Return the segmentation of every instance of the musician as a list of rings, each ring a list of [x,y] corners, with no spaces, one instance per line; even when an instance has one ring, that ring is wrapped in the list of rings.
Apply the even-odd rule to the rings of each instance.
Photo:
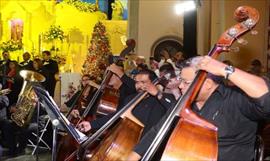
[[[121,66],[114,64],[112,64],[106,69],[114,73],[112,78],[111,79],[108,84],[114,88],[116,89],[118,88],[120,92],[119,101],[119,105],[123,105],[124,98],[132,94],[136,93],[135,82],[132,78],[128,77],[124,72],[124,70],[123,66],[119,65]]]
[[[19,75],[20,69],[20,67],[17,62],[12,60],[13,61],[9,61],[9,66],[8,71],[6,77],[7,75],[6,81],[7,87],[12,91],[8,94],[7,95],[9,99],[10,105],[12,105],[17,102],[18,96],[21,90],[23,83],[23,78]]]
[[[42,52],[43,56],[43,66],[44,72],[45,70],[48,74],[48,76],[46,78],[46,84],[48,85],[46,85],[48,89],[47,89],[49,93],[52,97],[54,96],[54,92],[56,83],[55,74],[59,72],[58,66],[57,62],[51,59],[51,55],[50,51],[44,51]]]
[[[162,76],[163,75],[167,73],[171,74],[170,75],[170,79],[164,79],[159,83],[163,86],[163,90],[162,91],[166,93],[170,93],[174,95],[176,100],[181,96],[181,92],[179,88],[178,87],[180,83],[180,81],[176,76],[176,72],[173,66],[169,63],[165,63],[160,67],[159,72]]]
[[[6,120],[7,118],[7,108],[9,104],[9,100],[7,96],[3,94],[1,94],[0,97],[0,130],[2,130],[2,120]],[[0,83],[0,90],[2,89],[2,85]]]
[[[69,100],[62,105],[60,109],[62,113],[63,111],[64,113],[69,111],[69,108],[73,107],[77,101],[77,100],[80,95],[82,91],[86,86],[92,82],[93,83],[95,83],[91,81],[91,76],[88,74],[84,74],[83,76],[82,74],[81,83],[81,89],[76,92]],[[83,96],[86,102],[90,102],[91,99],[93,95],[93,92],[96,91],[92,88],[86,96]],[[76,118],[80,116],[80,115],[79,111],[75,109],[75,110],[72,111],[71,115]],[[98,87],[97,83],[95,88],[97,88]],[[88,106],[84,104],[83,104],[83,106]],[[82,101],[81,103],[83,103]]]
[[[2,58],[4,59],[0,61],[0,70],[1,82],[3,86],[4,89],[7,88],[7,76],[9,65],[10,60],[11,62],[9,52],[7,51],[3,51],[2,54]]]
[[[132,112],[134,116],[140,120],[145,126],[142,135],[143,135],[154,125],[155,125],[166,112],[169,107],[175,102],[174,96],[170,94],[165,94],[161,95],[158,90],[156,86],[151,82],[157,78],[157,77],[153,71],[149,70],[142,70],[144,71],[140,71],[135,77],[135,81],[136,83],[135,85],[137,92],[147,91],[150,95],[144,99],[138,104],[136,106]],[[83,122],[79,124],[78,129],[83,132],[87,132],[91,129],[98,129],[108,121],[113,115],[114,114],[110,115],[105,119],[103,118],[99,119],[89,122]],[[124,104],[125,105],[126,104],[133,98],[138,94],[136,93],[134,94],[129,96],[125,99]],[[123,105],[119,107],[118,108],[119,111],[123,106]]]
[[[23,52],[23,60],[25,60],[20,63],[21,69],[32,70],[33,70],[33,61],[30,59],[31,57],[29,52],[25,52],[24,54]]]
[[[34,92],[32,90],[29,95],[32,99],[31,98],[31,102],[29,102],[29,106],[31,104],[36,107],[33,107],[34,109],[35,108],[31,119],[29,124],[25,127],[21,127],[14,123],[14,121],[7,119],[3,120],[1,123],[2,132],[3,136],[3,140],[5,140],[5,145],[7,149],[8,147],[8,151],[6,155],[11,158],[12,157],[17,157],[17,156],[25,154],[25,147],[26,149],[28,139],[33,131],[36,131],[37,126],[37,116],[38,112],[36,108],[38,100]],[[44,115],[46,115],[45,107],[41,106],[40,105],[39,112],[39,119],[44,118]],[[18,109],[14,106],[11,107],[11,111],[14,112]]]
[[[254,150],[257,126],[257,121],[269,118],[270,108],[270,96],[269,89],[270,85],[269,81],[220,62],[207,56],[199,57],[199,60],[194,69],[188,61],[184,62],[184,66],[180,75],[182,81],[179,87],[184,93],[188,88],[195,75],[196,70],[200,69],[209,72],[208,76],[196,98],[192,105],[193,111],[205,119],[218,127],[218,161],[230,161],[241,160],[250,161],[254,159]],[[133,153],[129,157],[130,160],[138,160],[147,150],[159,129],[163,125],[163,120],[158,125],[150,130],[135,148]],[[224,77],[234,83],[238,88],[225,86],[217,83],[212,74]]]
[[[136,93],[135,85],[135,81],[129,77],[124,73],[123,67],[120,66],[115,64],[111,64],[107,69],[107,70],[112,72],[113,74],[109,81],[107,85],[113,88],[114,89],[118,89],[119,91],[119,97],[118,102],[119,106],[123,104],[124,102],[124,98],[134,93]],[[75,110],[71,112],[71,115],[76,118],[80,116],[78,111]],[[96,108],[97,104],[95,104],[93,109],[92,112],[92,113],[96,111]],[[107,116],[103,118],[109,118],[109,116]],[[100,95],[98,99],[99,101],[100,97]]]

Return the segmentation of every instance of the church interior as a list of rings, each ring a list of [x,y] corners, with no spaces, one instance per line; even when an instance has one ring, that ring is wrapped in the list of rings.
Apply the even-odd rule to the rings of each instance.
[[[266,80],[270,79],[270,0],[264,0],[104,0],[0,0],[0,125],[0,160],[6,161],[57,160],[71,160],[72,152],[79,152],[82,147],[96,153],[87,154],[88,160],[103,160],[91,157],[97,153],[92,146],[85,146],[87,141],[97,134],[100,130],[84,133],[88,139],[81,141],[77,139],[68,140],[65,135],[76,136],[83,132],[80,128],[84,119],[92,117],[90,122],[105,115],[110,116],[111,105],[116,101],[117,105],[121,104],[121,83],[119,89],[110,89],[116,85],[111,83],[115,75],[119,77],[118,81],[122,81],[123,75],[128,77],[138,83],[136,75],[145,70],[154,71],[158,77],[162,77],[161,65],[168,64],[172,65],[177,77],[183,68],[181,62],[199,56],[208,56],[230,66],[234,69],[225,76],[225,84],[230,84],[229,76],[241,70]],[[256,142],[253,160],[259,161],[270,160],[270,126],[269,117],[258,123],[254,138],[256,134]],[[104,94],[120,96],[119,101],[112,98],[100,99]],[[61,150],[66,151],[72,149],[68,156],[61,156]],[[220,152],[216,152],[214,160],[222,160]],[[75,123],[69,116],[77,116],[81,120]],[[181,95],[186,96],[181,92],[175,101],[181,102]],[[73,111],[73,107],[84,109],[77,113]],[[105,111],[99,111],[97,104],[101,104]],[[68,143],[70,145],[62,145],[64,139]],[[84,79],[91,82],[84,85]],[[100,156],[110,156],[105,152]],[[111,64],[122,66],[119,69]],[[172,88],[178,88],[180,82]],[[219,54],[212,56],[213,51]],[[248,17],[240,17],[248,13]],[[162,154],[159,147],[157,153]],[[156,95],[159,99],[160,90]],[[125,99],[129,95],[125,95],[122,99]],[[53,109],[48,106],[59,107]],[[107,88],[111,90],[106,93]],[[184,80],[179,76],[180,81]],[[71,122],[72,126],[66,122]],[[220,137],[219,132],[216,137]]]

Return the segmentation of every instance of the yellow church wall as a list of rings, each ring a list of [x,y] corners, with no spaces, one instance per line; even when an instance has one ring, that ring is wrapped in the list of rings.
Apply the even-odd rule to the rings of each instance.
[[[52,23],[53,19],[52,12],[51,13],[54,2],[48,1],[1,1],[0,8],[1,14],[2,30],[1,41],[6,41],[10,40],[11,36],[11,31],[10,26],[11,28],[10,20],[15,19],[21,19],[23,22],[23,35],[22,39],[23,43],[23,50],[14,52],[11,53],[11,58],[18,61],[22,61],[21,53],[24,51],[29,51],[33,53],[33,54],[37,54],[38,48],[38,35],[42,30],[44,28]]]
[[[116,55],[120,53],[124,47],[121,41],[121,37],[125,36],[127,31],[127,21],[114,21],[104,20],[107,16],[99,11],[94,13],[82,12],[74,7],[64,3],[55,4],[57,3],[54,1],[47,1],[37,0],[33,1],[11,0],[0,0],[0,30],[2,27],[2,34],[0,31],[0,43],[4,41],[10,40],[11,37],[10,20],[15,18],[23,20],[23,35],[22,39],[23,43],[23,50],[19,50],[11,53],[11,59],[19,61],[22,61],[22,53],[25,51],[29,51],[34,56],[40,55],[40,52],[44,50],[50,50],[54,45],[59,51],[52,51],[53,56],[57,55],[66,58],[66,65],[60,67],[62,72],[80,72],[88,51],[94,26],[98,21],[102,21],[106,27],[107,32],[110,42],[112,53]],[[62,42],[58,40],[51,42],[42,41],[41,37],[47,31],[48,31],[51,25],[60,26],[67,38]]]
[[[107,31],[110,42],[112,53],[115,55],[119,55],[124,48],[125,47],[122,41],[126,40],[125,39],[127,34],[127,21],[121,20],[103,20],[105,21],[101,21],[105,26]],[[122,40],[121,39],[122,37]]]

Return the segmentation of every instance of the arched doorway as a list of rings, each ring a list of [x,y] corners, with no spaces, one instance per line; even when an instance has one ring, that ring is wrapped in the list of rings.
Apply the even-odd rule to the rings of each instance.
[[[152,46],[151,51],[151,56],[152,56],[158,61],[160,61],[160,55],[162,50],[167,50],[171,57],[177,52],[179,51],[183,52],[183,40],[181,38],[174,36],[165,36],[160,38],[157,41],[156,40]]]

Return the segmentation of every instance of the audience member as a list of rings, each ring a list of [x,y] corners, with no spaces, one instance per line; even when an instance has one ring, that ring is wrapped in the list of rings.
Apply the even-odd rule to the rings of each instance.
[[[31,56],[29,52],[25,52],[24,54],[23,52],[23,60],[20,64],[21,68],[24,69],[29,70],[33,70],[33,64],[32,66],[33,62],[30,58],[31,58]]]

